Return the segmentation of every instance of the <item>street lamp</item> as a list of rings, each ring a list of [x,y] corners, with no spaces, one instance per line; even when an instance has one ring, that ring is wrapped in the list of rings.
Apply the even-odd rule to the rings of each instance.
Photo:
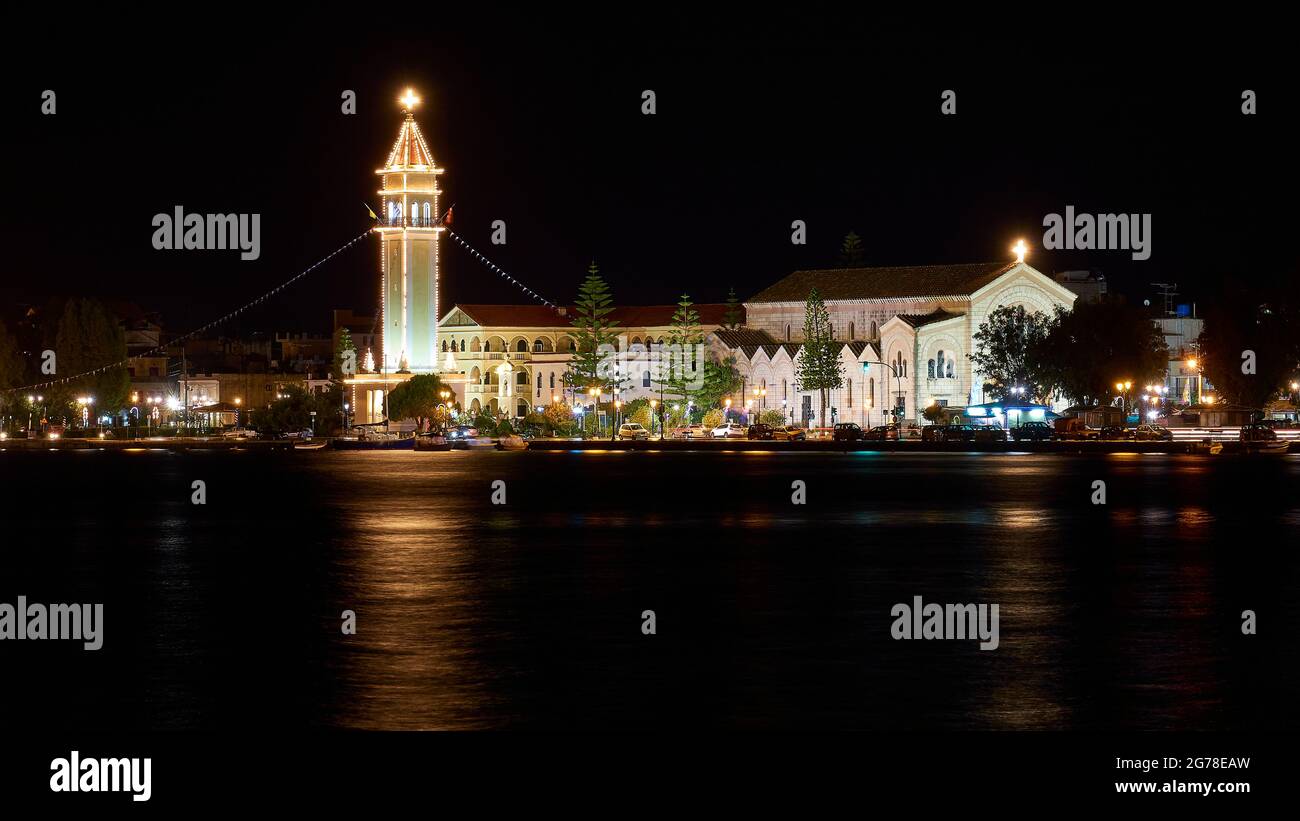
[[[653,398],[649,400],[652,413],[651,419],[652,423],[652,434],[656,416],[657,414],[658,400]],[[663,425],[661,420],[660,424],[661,442],[663,438]]]

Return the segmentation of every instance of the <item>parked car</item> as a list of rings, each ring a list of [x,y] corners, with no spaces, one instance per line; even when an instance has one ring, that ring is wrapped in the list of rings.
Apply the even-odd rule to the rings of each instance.
[[[1098,439],[1100,435],[1100,429],[1089,427],[1084,424],[1083,420],[1076,417],[1066,417],[1057,419],[1054,423],[1055,437],[1060,440],[1084,441]]]
[[[692,425],[682,426],[671,429],[669,438],[676,439],[687,439],[708,438],[710,434],[702,424],[690,424]]]
[[[745,438],[747,434],[746,429],[737,423],[728,421],[717,427],[711,431],[712,438]]]
[[[1012,428],[1010,432],[1012,437],[1016,442],[1025,441],[1044,441],[1051,440],[1055,435],[1054,429],[1045,422],[1037,421],[1032,421]]]
[[[805,429],[797,426],[790,425],[776,427],[772,429],[772,438],[776,440],[793,441],[805,441],[807,437],[807,433]]]
[[[447,429],[446,436],[449,440],[462,439],[460,440],[477,438],[479,434],[477,428],[467,425],[460,425]]]
[[[972,441],[977,442],[1004,442],[1008,441],[1008,432],[997,424],[974,426],[974,431]]]
[[[257,431],[252,429],[239,427],[235,427],[224,430],[221,435],[225,438],[244,438],[251,439],[258,438],[259,435]]]
[[[859,425],[855,423],[838,423],[834,425],[832,436],[833,441],[859,441],[863,439],[863,432]]]
[[[751,440],[772,440],[774,435],[772,427],[766,424],[758,423],[749,426],[747,433],[747,438]]]
[[[868,441],[896,441],[900,439],[898,427],[894,425],[884,425],[874,427],[863,434],[863,440]]]
[[[286,438],[298,440],[308,440],[312,439],[314,434],[312,430],[308,429],[298,430],[290,431],[285,434]]]
[[[934,428],[933,432],[929,430],[930,441],[945,442],[969,442],[974,441],[976,430],[975,426],[967,424],[949,424],[947,425],[932,425],[922,429],[921,434],[922,440],[926,441],[927,428]]]
[[[1112,441],[1123,441],[1132,440],[1134,437],[1133,431],[1122,426],[1112,425],[1102,427],[1099,433],[1099,438],[1103,440]]]
[[[1163,426],[1147,424],[1142,424],[1137,427],[1134,432],[1134,439],[1141,441],[1173,441],[1173,432]]]
[[[618,439],[631,439],[636,440],[649,438],[649,431],[637,422],[626,422],[620,425],[617,434]]]

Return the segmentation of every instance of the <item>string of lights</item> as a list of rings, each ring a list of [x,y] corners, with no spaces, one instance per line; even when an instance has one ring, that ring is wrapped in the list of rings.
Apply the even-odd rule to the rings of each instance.
[[[2,392],[9,393],[49,387],[72,382],[85,377],[100,374],[115,368],[124,367],[133,360],[153,356],[165,350],[166,346],[178,344],[223,324],[280,292],[370,234],[372,230],[368,229],[350,240],[276,287],[242,306],[204,325],[141,354],[130,355],[124,359],[67,377],[6,389]]]
[[[521,289],[525,293],[545,305],[553,309],[558,309],[557,305],[526,286],[472,247],[461,237],[444,224],[449,236],[486,266]]]

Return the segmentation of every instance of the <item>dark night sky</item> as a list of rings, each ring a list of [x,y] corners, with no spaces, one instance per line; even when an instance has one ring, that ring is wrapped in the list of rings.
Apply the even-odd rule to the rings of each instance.
[[[1008,258],[1011,241],[1022,235],[1036,248],[1029,261],[1045,273],[1084,266],[1104,271],[1115,289],[1141,300],[1155,281],[1179,282],[1186,300],[1203,300],[1230,276],[1295,277],[1295,107],[1300,96],[1271,49],[1257,41],[1231,52],[1188,44],[1180,54],[1155,54],[1150,37],[1114,31],[1068,43],[1009,22],[990,33],[949,36],[858,22],[640,26],[612,19],[600,30],[548,18],[428,16],[427,32],[397,38],[355,12],[307,26],[212,27],[204,40],[163,40],[137,27],[108,41],[43,40],[40,58],[5,57],[5,301],[84,292],[136,301],[179,332],[224,313],[277,284],[358,233],[369,224],[361,202],[375,204],[376,176],[400,124],[396,96],[409,84],[425,98],[417,114],[444,175],[445,203],[456,203],[455,230],[551,300],[568,302],[593,256],[622,303],[669,302],[687,288],[698,301],[721,301],[731,285],[745,298],[796,268],[829,266],[847,230],[862,234],[869,264],[919,264]],[[326,330],[332,307],[374,308],[378,250],[367,240],[231,329]],[[1153,213],[1153,256],[1137,263],[1125,252],[1043,252],[1041,218],[1069,204],[1084,211]],[[151,217],[178,204],[194,212],[261,212],[262,259],[242,263],[233,252],[153,251]],[[443,303],[527,301],[513,287],[448,243],[444,253]],[[958,116],[939,116],[939,94],[946,87],[958,91]],[[507,221],[510,244],[498,249],[487,242],[494,218]],[[1242,88],[1260,92],[1260,115],[1239,115]],[[57,90],[59,114],[39,115],[40,91]],[[344,88],[358,92],[359,112],[345,117],[338,109]],[[658,114],[640,115],[640,93],[648,87],[658,94]],[[808,246],[790,245],[792,219],[809,223]]]

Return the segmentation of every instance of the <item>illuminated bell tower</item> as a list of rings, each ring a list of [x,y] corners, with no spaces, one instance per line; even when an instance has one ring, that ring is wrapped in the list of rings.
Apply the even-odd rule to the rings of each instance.
[[[441,231],[437,179],[444,169],[437,167],[412,113],[420,99],[410,90],[400,99],[405,115],[400,132],[384,168],[375,171],[382,180],[380,222],[375,228],[381,239],[382,290],[380,304],[381,331],[376,367],[384,372],[405,371],[428,374],[438,368],[437,347],[438,297],[438,248]]]

